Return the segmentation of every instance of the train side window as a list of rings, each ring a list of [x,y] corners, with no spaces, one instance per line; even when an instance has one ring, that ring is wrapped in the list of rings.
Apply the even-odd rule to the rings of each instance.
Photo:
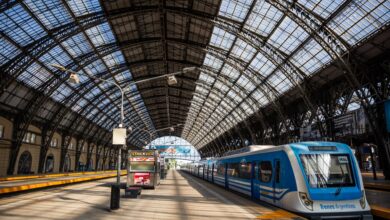
[[[272,163],[269,161],[262,161],[260,162],[259,173],[260,181],[266,183],[271,181],[272,175]]]
[[[280,183],[280,162],[281,161],[277,160],[275,166],[275,181],[276,183]]]
[[[251,177],[251,163],[247,162],[249,163],[240,163],[239,177],[245,179],[250,179]]]
[[[218,164],[217,167],[217,174],[219,175],[223,175],[221,176],[225,175],[225,164]]]
[[[232,163],[228,164],[228,166],[227,175],[233,177],[238,177],[239,175],[239,163]]]

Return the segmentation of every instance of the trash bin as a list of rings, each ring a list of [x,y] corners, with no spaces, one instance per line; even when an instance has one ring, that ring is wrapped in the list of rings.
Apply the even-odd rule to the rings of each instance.
[[[111,187],[111,193],[110,208],[111,210],[115,210],[120,208],[120,185],[116,184],[113,184]]]

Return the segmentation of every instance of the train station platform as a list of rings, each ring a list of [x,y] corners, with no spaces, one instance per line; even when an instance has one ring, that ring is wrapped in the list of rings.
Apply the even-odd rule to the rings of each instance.
[[[118,174],[116,173],[118,172],[110,170],[111,171],[87,172],[63,173],[54,174],[38,175],[18,176],[0,177],[0,195],[4,194],[15,193],[23,191],[48,187],[82,182],[114,177]],[[126,175],[126,172],[122,170],[122,175]]]
[[[377,179],[375,180],[372,172],[362,172],[363,180],[366,192],[367,199],[371,207],[374,216],[381,217],[386,219],[390,219],[390,181],[385,179],[382,172],[377,172]]]
[[[182,172],[171,170],[167,176],[155,190],[144,189],[139,199],[121,198],[121,208],[116,211],[109,211],[110,188],[110,184],[116,180],[114,178],[104,179],[83,183],[53,188],[26,193],[0,199],[0,215],[2,220],[11,219],[128,219],[134,218],[139,219],[259,219],[300,219],[300,217],[280,209],[266,205],[261,205],[239,195],[228,191]],[[125,178],[121,179],[124,183]]]

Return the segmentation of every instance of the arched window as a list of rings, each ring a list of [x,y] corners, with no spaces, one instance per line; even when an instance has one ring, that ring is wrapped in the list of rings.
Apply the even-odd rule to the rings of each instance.
[[[21,155],[19,159],[18,168],[18,174],[30,174],[31,170],[32,158],[31,153],[28,151],[24,151]]]
[[[51,154],[47,156],[45,166],[45,173],[52,173],[54,170],[54,156]]]
[[[71,168],[71,159],[69,155],[68,154],[65,156],[64,167],[64,172],[69,172]]]

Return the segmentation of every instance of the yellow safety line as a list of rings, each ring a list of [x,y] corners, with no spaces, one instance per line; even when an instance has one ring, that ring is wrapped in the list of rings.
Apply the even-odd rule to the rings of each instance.
[[[93,174],[100,174],[104,173],[113,172],[113,170],[108,170],[110,171],[89,171],[85,172],[67,173],[49,174],[36,175],[28,176],[16,176],[4,177],[0,178],[0,182],[3,181],[8,181],[23,180],[27,179],[46,178],[56,177],[71,176],[75,176]],[[122,170],[122,172],[124,171],[126,170]]]
[[[390,219],[390,209],[388,208],[381,207],[376,205],[370,205],[372,214],[375,216],[380,217],[386,219]]]
[[[29,184],[18,186],[1,188],[0,190],[0,194],[4,194],[9,193],[22,191],[47,187],[51,186],[55,186],[80,182],[81,182],[100,179],[112,177],[116,176],[116,172],[111,174],[101,175],[97,176],[87,177],[77,178],[65,180],[52,181],[40,183],[33,184]],[[127,173],[123,172],[122,171],[121,175],[125,175]]]
[[[264,212],[264,213],[256,217],[256,219],[264,219],[262,220],[271,219],[282,219],[286,218],[293,219],[305,219],[303,218],[298,216],[292,213],[279,209],[277,210],[268,212]]]

